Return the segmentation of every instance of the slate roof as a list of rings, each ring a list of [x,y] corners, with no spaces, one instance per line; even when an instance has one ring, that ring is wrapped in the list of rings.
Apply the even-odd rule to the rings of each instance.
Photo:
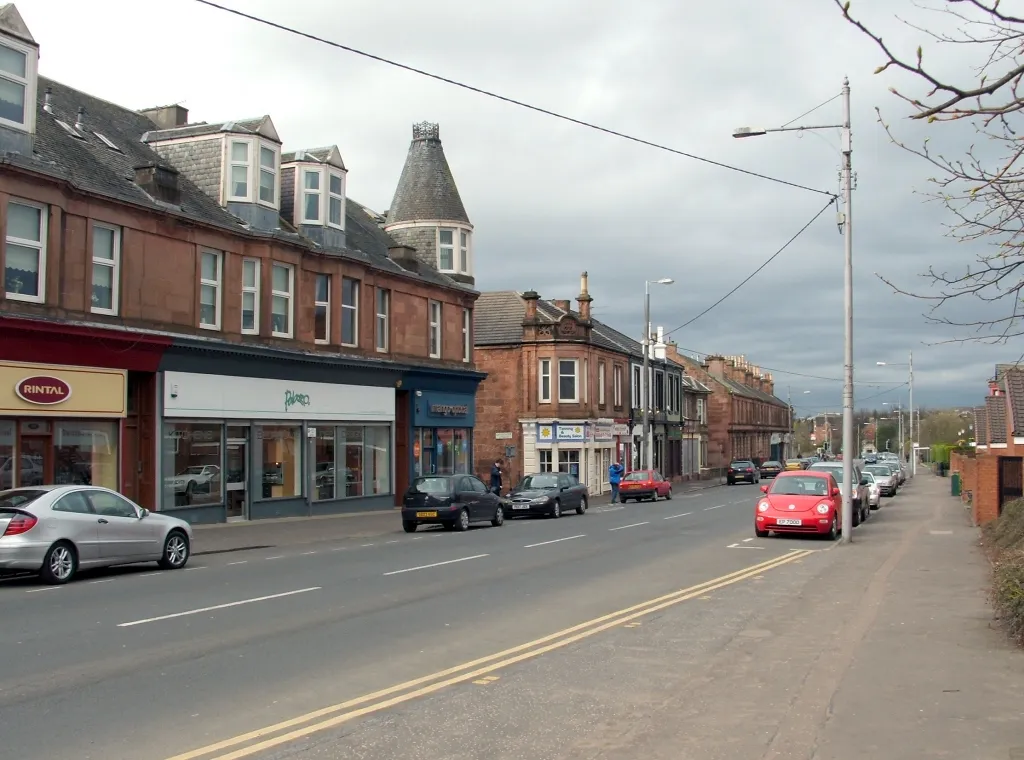
[[[324,164],[329,164],[332,154],[336,155],[340,166],[336,167],[347,171],[337,146],[326,146],[322,147],[298,150],[281,154],[281,160],[282,165],[299,161]]]
[[[1024,435],[1024,370],[1013,368],[1006,372],[1003,377],[1003,386],[1008,398],[1011,416],[1011,424],[1010,428],[1014,435]]]
[[[1015,369],[1023,369],[1022,365],[1018,363],[996,363],[995,379],[1001,382],[1006,372]]]
[[[439,220],[469,223],[469,219],[444,153],[440,138],[438,125],[425,123],[413,125],[413,138],[388,215],[388,223],[427,220]]]
[[[157,138],[164,140],[216,134],[222,132],[249,135],[254,135],[259,133],[260,128],[268,117],[262,116],[251,118],[215,123],[199,122],[169,129],[153,129],[151,123],[147,135],[150,139]]]
[[[356,260],[383,271],[445,287],[472,291],[466,286],[424,265],[413,270],[402,267],[388,256],[388,248],[397,244],[379,225],[384,218],[351,199],[346,199],[346,249],[326,251],[307,238],[297,233],[283,219],[279,230],[262,231],[251,229],[200,189],[182,173],[178,175],[181,203],[173,205],[154,199],[135,183],[135,167],[146,164],[168,165],[167,161],[141,139],[153,131],[154,123],[142,114],[105,101],[44,77],[39,77],[39,96],[37,106],[37,132],[32,156],[10,153],[0,156],[0,164],[7,163],[67,181],[81,191],[164,213],[168,213],[251,237],[274,238],[318,252]],[[238,130],[257,130],[267,117],[226,123]],[[74,130],[81,138],[73,136],[57,122],[62,121],[73,129],[80,106],[84,110],[82,131]],[[220,131],[225,124],[200,125],[192,127]],[[50,93],[50,111],[44,110],[47,89]],[[97,134],[108,139],[117,149],[110,148]]]
[[[1007,421],[1006,423],[1007,400],[1005,396],[1000,395],[986,397],[986,408],[989,428],[988,435],[990,443],[999,444],[1007,442]]]
[[[974,408],[974,428],[976,445],[988,445],[989,441],[987,422],[987,409],[984,405]]]
[[[788,404],[774,395],[723,376],[719,376],[706,371],[700,364],[690,357],[680,354],[678,359],[685,367],[704,370],[710,378],[721,385],[729,392],[743,397],[768,403],[788,409]]]

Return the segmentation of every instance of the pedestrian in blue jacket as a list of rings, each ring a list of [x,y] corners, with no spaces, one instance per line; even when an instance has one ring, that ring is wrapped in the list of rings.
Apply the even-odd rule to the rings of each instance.
[[[611,504],[619,503],[619,496],[620,483],[624,472],[624,468],[619,462],[613,462],[609,468],[608,476],[611,489],[612,497]]]

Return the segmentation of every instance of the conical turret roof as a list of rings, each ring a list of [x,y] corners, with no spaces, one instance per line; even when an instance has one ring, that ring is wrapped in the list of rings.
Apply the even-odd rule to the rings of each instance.
[[[403,222],[433,220],[469,223],[469,219],[444,153],[440,138],[438,124],[424,122],[413,126],[413,137],[397,189],[387,217],[387,225]]]

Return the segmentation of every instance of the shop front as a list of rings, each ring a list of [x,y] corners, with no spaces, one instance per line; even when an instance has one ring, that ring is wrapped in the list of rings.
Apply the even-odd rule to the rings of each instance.
[[[600,419],[583,421],[559,421],[532,423],[529,431],[524,424],[524,461],[527,467],[526,475],[533,471],[545,472],[558,471],[573,474],[583,483],[587,485],[592,496],[608,491],[608,469],[614,455],[615,441],[613,421]]]
[[[127,405],[127,372],[123,370],[2,361],[0,365],[0,488],[54,484],[77,484],[101,486],[120,491],[119,454]]]
[[[432,391],[416,391],[413,402],[413,413],[412,456],[414,477],[432,474],[449,474],[470,473],[473,468],[473,428],[475,424],[475,396],[471,394],[451,393]]]
[[[163,373],[163,392],[160,508],[196,523],[292,516],[307,516],[390,507],[393,502],[394,469],[392,459],[395,406],[395,388],[167,371]]]

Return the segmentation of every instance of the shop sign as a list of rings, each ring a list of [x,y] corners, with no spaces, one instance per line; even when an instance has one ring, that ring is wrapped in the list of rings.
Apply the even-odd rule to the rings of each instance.
[[[611,441],[614,436],[614,423],[598,421],[594,427],[594,440],[597,442],[604,442]]]
[[[290,411],[293,406],[297,405],[308,408],[311,404],[310,396],[308,394],[297,392],[290,390],[285,390],[284,395],[284,408],[285,412]]]
[[[513,436],[512,432],[495,432],[495,440],[512,440]]]
[[[552,424],[537,424],[537,442],[550,443],[554,437],[554,430],[555,426]]]
[[[468,415],[469,411],[468,405],[452,404],[432,404],[429,406],[431,415],[447,417],[464,417]]]
[[[612,425],[612,435],[616,437],[628,437],[629,435],[628,424],[617,423]]]
[[[72,394],[72,388],[68,383],[56,377],[43,375],[37,375],[22,379],[15,385],[15,391],[19,398],[28,403],[40,405],[53,405],[62,403],[70,398]]]
[[[566,425],[558,424],[556,430],[557,436],[556,440],[560,442],[581,442],[585,441],[586,433],[584,425]]]

